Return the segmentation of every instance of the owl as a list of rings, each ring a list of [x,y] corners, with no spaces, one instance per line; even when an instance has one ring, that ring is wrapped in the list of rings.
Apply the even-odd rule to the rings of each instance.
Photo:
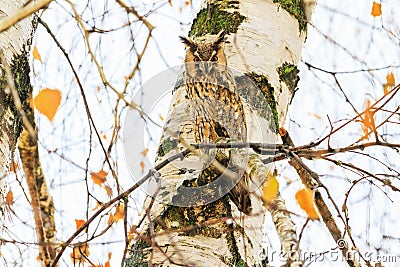
[[[194,138],[197,143],[213,143],[225,141],[247,142],[247,130],[244,110],[242,101],[237,91],[234,76],[228,67],[224,51],[224,45],[225,39],[223,30],[214,36],[210,34],[192,39],[187,37],[180,37],[186,48],[184,81],[187,97],[190,101],[190,105],[194,114]],[[240,211],[249,214],[251,210],[251,206],[248,187],[248,174],[242,171],[242,177],[237,177],[237,184],[229,191],[229,195]],[[231,164],[228,168],[234,172],[239,172],[238,167]]]

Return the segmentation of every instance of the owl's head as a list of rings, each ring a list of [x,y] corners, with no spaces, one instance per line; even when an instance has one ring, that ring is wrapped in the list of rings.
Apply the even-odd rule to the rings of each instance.
[[[189,76],[193,78],[197,78],[214,76],[223,73],[227,67],[227,63],[223,47],[225,39],[223,30],[217,34],[213,35],[208,34],[201,37],[197,37],[193,39],[186,37],[180,37],[181,41],[183,42],[186,47],[186,55],[185,59],[186,73]]]
[[[181,41],[183,42],[186,47],[186,52],[185,63],[207,61],[215,62],[219,64],[226,65],[226,59],[224,53],[223,46],[225,39],[224,35],[225,35],[224,31],[220,31],[218,34],[214,35],[208,34],[204,36],[198,37],[193,39],[186,37],[180,37]]]

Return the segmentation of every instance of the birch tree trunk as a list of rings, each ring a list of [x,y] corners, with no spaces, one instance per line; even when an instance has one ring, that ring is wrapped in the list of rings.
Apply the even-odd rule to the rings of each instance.
[[[1,64],[0,105],[0,166],[1,192],[1,208],[4,208],[4,184],[3,180],[8,174],[10,164],[17,140],[22,130],[22,121],[19,115],[18,110],[15,106],[11,90],[9,86],[6,68],[10,69],[11,74],[22,73],[26,70],[21,69],[27,62],[27,56],[26,45],[31,40],[32,32],[32,28],[31,19],[21,21],[6,31],[0,32],[0,50],[3,56]],[[2,0],[0,3],[0,22],[18,10],[18,8],[24,4],[24,1]],[[28,98],[29,90],[19,91],[20,100],[23,102]]]
[[[288,107],[295,92],[298,80],[297,64],[306,35],[307,20],[303,0],[283,1],[277,0],[269,1],[243,0],[241,1],[208,1],[199,12],[193,22],[189,36],[194,37],[217,33],[223,29],[227,34],[225,49],[229,67],[250,78],[257,87],[257,92],[248,96],[244,93],[249,142],[265,142],[264,133],[270,131],[273,141],[278,139],[278,128],[284,124]],[[262,255],[261,240],[266,208],[261,198],[261,187],[256,187],[251,197],[253,213],[249,216],[240,213],[226,196],[205,205],[194,207],[182,207],[165,204],[172,198],[179,196],[179,184],[194,177],[194,173],[189,171],[199,162],[193,152],[178,164],[174,162],[161,169],[159,178],[166,183],[158,181],[153,185],[155,198],[161,201],[154,201],[149,197],[145,204],[148,223],[143,226],[141,233],[132,247],[130,256],[126,261],[127,266],[195,266],[267,266]],[[185,107],[186,103],[184,87],[178,81],[158,152],[158,163],[186,149],[188,144],[194,143],[191,133],[190,117]],[[282,249],[289,252],[298,251],[295,226],[286,212],[284,200],[278,196],[269,208],[280,239]],[[246,170],[257,186],[261,184],[272,175],[273,167],[262,165],[260,155],[250,154]],[[297,259],[287,260],[289,266],[301,265],[301,261]],[[239,90],[245,91],[247,87],[241,88],[238,84]],[[180,142],[183,135],[186,142]],[[250,152],[245,150],[244,157]]]
[[[30,1],[10,0],[0,0],[0,54],[1,61],[0,106],[0,173],[1,183],[6,175],[18,140],[18,146],[27,184],[31,198],[30,202],[35,223],[39,249],[38,259],[43,266],[50,266],[52,260],[55,256],[55,238],[54,205],[48,190],[45,178],[41,168],[38,149],[37,132],[34,119],[34,113],[31,107],[32,89],[30,78],[29,56],[33,34],[36,28],[36,23],[33,17],[33,13],[49,4],[51,0]],[[3,194],[1,207],[4,207]]]

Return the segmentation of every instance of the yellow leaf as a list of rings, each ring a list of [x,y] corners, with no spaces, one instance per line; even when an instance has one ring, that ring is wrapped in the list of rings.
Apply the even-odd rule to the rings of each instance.
[[[159,113],[159,117],[161,121],[164,121],[166,119],[160,114]]]
[[[61,92],[56,89],[52,89],[46,88],[42,90],[41,90],[37,96],[34,99],[33,103],[37,110],[44,115],[51,121],[52,121],[59,106],[61,101]]]
[[[36,46],[35,45],[32,53],[33,54],[33,58],[41,62],[42,64],[42,60],[39,52]]]
[[[93,172],[91,173],[91,177],[94,183],[100,185],[102,185],[106,180],[106,176],[109,174],[103,170],[98,171],[100,172]]]
[[[279,187],[279,183],[276,178],[275,176],[269,176],[263,186],[262,194],[262,198],[265,204],[270,204],[274,199],[277,196]]]
[[[375,17],[380,16],[382,13],[381,8],[381,4],[376,2],[373,2],[372,10],[371,11],[371,15]]]
[[[391,73],[387,74],[386,79],[388,87],[389,86],[395,86],[395,78],[393,72],[389,72]]]
[[[116,207],[116,211],[113,217],[114,222],[116,222],[116,224],[119,220],[124,218],[124,205],[120,205]]]
[[[312,191],[305,188],[304,188],[296,192],[295,197],[299,205],[307,214],[309,219],[314,220],[318,220],[319,216],[315,208],[314,203],[314,196]]]
[[[84,220],[76,219],[75,218],[76,225],[76,229],[78,229],[86,222]]]

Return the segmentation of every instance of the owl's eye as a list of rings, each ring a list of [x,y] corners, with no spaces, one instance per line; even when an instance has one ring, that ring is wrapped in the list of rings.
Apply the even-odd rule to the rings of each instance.
[[[196,62],[200,61],[201,60],[197,57],[194,57],[193,61]]]
[[[217,57],[216,55],[212,57],[211,61],[217,61],[218,59],[218,55]]]

